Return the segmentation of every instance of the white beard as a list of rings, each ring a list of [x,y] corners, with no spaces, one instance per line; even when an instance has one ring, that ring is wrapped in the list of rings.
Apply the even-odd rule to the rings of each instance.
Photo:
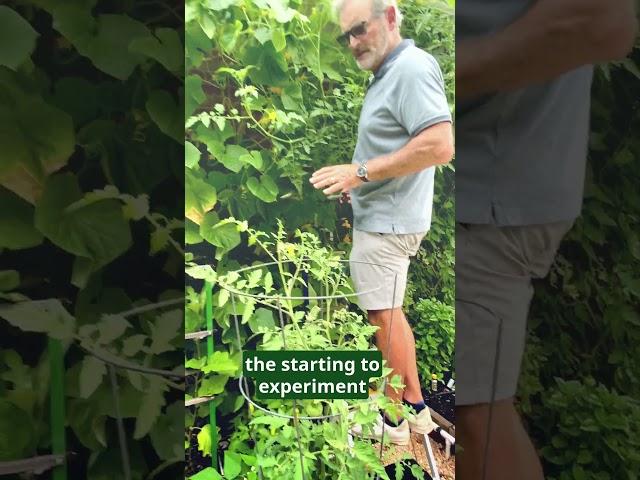
[[[382,40],[380,45],[376,45],[370,48],[363,56],[363,60],[356,60],[358,67],[363,70],[373,70],[374,66],[378,66],[382,63],[384,52],[386,51],[388,44],[388,39],[387,35],[382,35]]]

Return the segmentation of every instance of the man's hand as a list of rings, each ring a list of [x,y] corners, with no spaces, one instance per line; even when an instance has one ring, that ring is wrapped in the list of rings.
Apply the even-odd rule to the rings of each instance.
[[[363,182],[356,174],[358,166],[354,164],[339,165],[323,167],[312,174],[310,181],[315,189],[321,189],[326,196],[334,194],[347,192],[353,188],[360,186]]]
[[[635,0],[537,0],[525,13],[503,29],[491,34],[461,39],[456,42],[456,100],[470,99],[486,94],[508,91],[552,80],[562,74],[582,66],[624,58],[633,47],[638,29],[635,11]],[[464,6],[458,6],[458,11],[464,15]]]

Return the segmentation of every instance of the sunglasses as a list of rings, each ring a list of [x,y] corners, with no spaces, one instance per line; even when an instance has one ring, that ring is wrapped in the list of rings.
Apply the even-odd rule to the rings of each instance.
[[[338,43],[344,46],[348,46],[350,42],[350,37],[352,36],[356,38],[366,34],[367,32],[367,27],[368,21],[362,21],[362,22],[340,35],[337,39]]]

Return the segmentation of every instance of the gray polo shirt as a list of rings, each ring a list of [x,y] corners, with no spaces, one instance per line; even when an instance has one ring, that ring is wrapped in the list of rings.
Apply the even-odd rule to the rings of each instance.
[[[553,80],[506,93],[496,93],[456,104],[456,215],[458,222],[503,225],[526,225],[572,220],[578,216],[581,209],[588,140],[590,110],[590,90],[593,70],[590,65],[567,73]],[[515,0],[508,2],[497,0],[460,0],[456,9],[456,23],[457,39],[487,34],[503,28],[525,13],[533,2],[529,0]]]
[[[352,162],[359,163],[397,151],[403,147],[416,135],[426,128],[442,121],[452,121],[444,90],[444,83],[441,71],[435,59],[429,54],[415,46],[413,40],[403,40],[399,46],[389,54],[375,74],[374,80],[367,91],[359,121],[357,142]],[[370,181],[351,191],[351,195],[354,218],[354,228],[368,232],[391,233],[412,233],[425,232],[430,228],[433,196],[433,187],[435,167],[431,167],[416,174],[379,181]]]

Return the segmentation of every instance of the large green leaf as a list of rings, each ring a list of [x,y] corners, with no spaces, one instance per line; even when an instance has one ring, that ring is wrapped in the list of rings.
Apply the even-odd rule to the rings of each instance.
[[[197,108],[201,104],[206,100],[206,95],[203,90],[202,85],[202,79],[196,75],[189,75],[185,80],[185,118],[189,118]]]
[[[191,22],[186,25],[185,32],[185,57],[187,70],[199,67],[204,59],[206,54],[208,55],[212,47],[212,42],[197,22]]]
[[[75,331],[75,320],[62,305],[59,300],[49,299],[50,300],[28,301],[0,306],[0,318],[3,318],[11,324],[26,332],[31,332],[44,333],[59,339],[68,339],[72,337]]]
[[[99,16],[97,20],[97,33],[85,45],[81,42],[85,40],[81,36],[77,41],[71,40],[80,53],[90,58],[94,65],[101,70],[116,78],[123,80],[127,79],[138,65],[144,58],[142,54],[129,50],[130,43],[140,37],[147,38],[152,34],[144,24],[125,15],[104,14]]]
[[[122,206],[119,201],[107,199],[75,207],[74,203],[82,199],[82,194],[77,183],[77,179],[71,174],[61,174],[50,178],[45,187],[45,191],[36,206],[35,222],[38,229],[51,241],[64,250],[77,256],[86,258],[92,261],[94,271],[114,260],[131,246],[131,235],[128,221],[124,218]]]
[[[106,365],[100,360],[90,355],[88,355],[83,358],[79,379],[80,398],[87,399],[93,394],[100,385],[107,372]]]
[[[150,93],[149,98],[146,103],[146,108],[150,116],[163,133],[173,138],[180,143],[184,143],[184,126],[183,122],[182,109],[166,90],[155,90]]]
[[[136,424],[134,432],[134,438],[139,439],[147,435],[160,416],[162,407],[166,404],[164,393],[168,388],[162,379],[158,377],[149,377],[149,388],[139,403],[139,411],[136,420]]]
[[[243,61],[245,65],[255,65],[260,67],[249,70],[249,76],[254,83],[275,86],[285,86],[288,80],[287,71],[287,63],[282,52],[277,52],[271,42],[268,42],[263,45],[248,48]]]
[[[106,439],[106,421],[107,417],[104,415],[97,415],[91,401],[75,399],[71,399],[68,403],[67,414],[69,425],[82,444],[92,450],[100,450],[107,446]]]
[[[210,456],[212,448],[211,428],[211,424],[206,424],[200,431],[197,435],[198,449],[200,451],[206,456],[206,455]],[[209,478],[204,476],[203,478]]]
[[[72,119],[68,114],[46,103],[38,97],[25,93],[20,86],[20,79],[0,66],[0,89],[5,91],[8,96],[0,96],[0,149],[3,153],[0,162],[0,184],[32,203],[40,196],[46,177],[66,164],[74,150],[75,142]]]
[[[213,208],[217,201],[217,194],[216,189],[201,178],[197,177],[191,170],[187,169],[185,173],[185,187],[186,191],[185,210],[185,216],[190,220],[197,224],[201,224],[205,214]]]
[[[264,161],[260,152],[253,150],[249,154],[240,156],[240,161],[251,165],[259,171],[263,171]]]
[[[224,392],[226,384],[229,378],[228,376],[224,375],[209,375],[201,381],[199,388],[197,392],[198,396],[211,396],[220,394]]]
[[[9,7],[4,6],[0,6],[0,65],[6,66],[14,70],[21,65],[28,59],[35,48],[38,34],[25,19]]]
[[[224,251],[229,251],[240,243],[241,239],[237,224],[229,219],[225,219],[207,228],[201,228],[200,233],[206,241],[218,247]]]
[[[157,355],[166,351],[170,351],[176,349],[170,344],[177,339],[179,333],[183,330],[183,314],[181,310],[170,310],[159,315],[154,323],[151,325],[152,333],[151,337],[152,341],[150,348],[150,352]]]
[[[191,143],[187,141],[185,144],[185,164],[188,168],[192,168],[198,165],[200,159],[201,153],[198,148]]]
[[[211,357],[208,360],[206,365],[201,368],[204,373],[209,373],[214,372],[230,376],[235,374],[240,367],[237,361],[230,356],[229,352],[215,351]]]
[[[227,146],[224,154],[217,159],[228,169],[237,174],[244,166],[244,161],[241,159],[250,155],[249,151],[245,148],[238,145],[232,145]]]
[[[34,207],[14,194],[0,187],[0,248],[17,249],[21,249],[33,247],[41,243],[43,239],[43,235],[34,227]]]
[[[247,181],[247,187],[252,194],[261,200],[267,203],[273,203],[277,198],[278,192],[278,188],[274,181],[267,175],[262,175],[259,180],[255,177],[250,177]]]
[[[197,244],[202,242],[203,240],[199,233],[199,226],[191,220],[186,219],[185,226],[185,243],[189,245]]]
[[[34,439],[34,427],[31,419],[26,411],[5,399],[0,399],[0,461],[18,460],[33,453],[28,450]]]
[[[263,308],[257,308],[253,314],[250,318],[248,323],[250,328],[253,333],[264,333],[270,331],[274,329],[276,325],[273,315],[273,311]]]
[[[185,410],[183,402],[176,401],[167,408],[164,414],[160,416],[150,433],[151,442],[158,456],[164,460],[180,459],[184,454],[183,445],[181,440],[184,435],[184,424]]]
[[[284,30],[281,28],[275,28],[272,33],[272,42],[274,46],[276,51],[279,52],[283,51],[286,47],[286,39]]]
[[[123,80],[128,78],[140,62],[146,57],[140,53],[129,50],[129,46],[134,39],[151,37],[151,33],[145,24],[126,15],[106,14],[101,15],[96,18],[92,15],[92,10],[95,5],[95,0],[78,0],[74,1],[56,0],[44,1],[38,0],[42,7],[50,12],[54,19],[53,26],[70,41],[80,54],[90,59],[97,68],[114,77]]]
[[[188,477],[188,480],[224,480],[223,478],[216,470],[211,467],[207,467],[199,472],[195,475]],[[205,428],[209,426],[207,425]],[[200,433],[199,436],[200,438]]]
[[[97,326],[98,328],[99,336],[97,341],[99,344],[108,345],[110,344],[123,335],[127,328],[131,327],[131,324],[122,315],[105,315],[100,321]]]
[[[155,36],[141,37],[133,39],[129,46],[129,50],[132,52],[143,54],[156,60],[168,70],[172,72],[180,72],[183,68],[183,61],[184,49],[177,31],[169,28],[160,28],[155,31]]]
[[[224,455],[224,471],[226,479],[231,480],[235,478],[240,474],[241,470],[241,460],[240,455],[229,451],[226,451]]]

